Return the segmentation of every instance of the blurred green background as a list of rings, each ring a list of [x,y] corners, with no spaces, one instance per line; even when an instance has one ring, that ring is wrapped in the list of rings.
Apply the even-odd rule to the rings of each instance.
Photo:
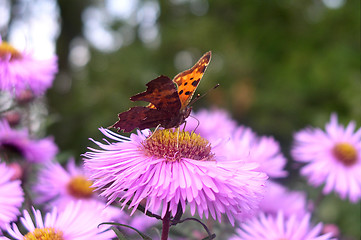
[[[49,128],[62,150],[71,150],[76,155],[86,151],[89,137],[99,137],[98,126],[106,127],[117,121],[117,113],[127,110],[130,106],[134,106],[129,97],[145,89],[145,83],[162,74],[172,77],[193,65],[204,52],[211,50],[213,54],[212,60],[197,91],[202,94],[218,83],[222,85],[195,104],[194,109],[215,107],[227,109],[236,120],[253,128],[257,133],[275,136],[284,146],[287,152],[292,139],[292,133],[308,125],[323,126],[333,112],[337,112],[344,123],[352,119],[357,121],[361,119],[360,44],[360,2],[336,0],[314,1],[248,1],[228,0],[216,1],[194,0],[152,1],[132,1],[132,7],[125,6],[130,11],[117,18],[105,1],[93,1],[59,1],[62,24],[61,32],[57,42],[57,52],[59,56],[60,72],[53,88],[48,94],[50,110],[57,121]],[[76,60],[73,52],[83,54],[81,48],[88,53],[87,59]],[[93,21],[99,21],[107,33],[97,30],[96,24],[88,24],[89,18]],[[94,44],[103,40],[110,44]],[[88,41],[94,37],[101,40]]]
[[[75,0],[54,1],[60,26],[56,40],[56,51],[59,57],[60,70],[53,87],[47,94],[51,122],[48,133],[54,136],[61,150],[79,156],[90,144],[88,138],[101,139],[98,127],[106,127],[117,121],[117,114],[135,105],[128,97],[144,90],[147,82],[162,74],[172,78],[178,73],[192,66],[202,54],[210,50],[214,54],[197,92],[203,94],[219,82],[220,87],[210,92],[202,99],[194,104],[194,110],[213,107],[225,109],[240,123],[252,127],[259,135],[273,135],[281,144],[283,152],[288,158],[294,132],[309,125],[323,127],[332,112],[338,113],[341,122],[345,124],[354,119],[360,128],[361,110],[360,49],[360,1],[348,0],[299,1],[293,0],[244,1],[234,0],[209,1],[205,0],[171,0],[167,1],[147,0],[109,0],[105,1]],[[340,206],[336,214],[332,204],[319,210],[321,218],[329,219],[341,225],[342,231],[357,240],[360,235],[360,207],[331,196],[329,202]],[[11,1],[13,9],[27,1]],[[20,17],[13,10],[12,18]]]

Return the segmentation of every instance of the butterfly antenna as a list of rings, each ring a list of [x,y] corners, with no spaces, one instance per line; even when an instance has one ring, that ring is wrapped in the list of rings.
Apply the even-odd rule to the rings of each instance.
[[[197,126],[196,127],[192,132],[192,133],[196,131],[200,124],[200,121],[195,117],[191,115],[189,116],[191,117],[197,121]]]
[[[220,84],[216,84],[213,88],[209,89],[207,92],[202,95],[198,94],[197,95],[188,105],[189,106],[190,106],[200,99],[207,95],[210,91],[215,89],[220,86]]]

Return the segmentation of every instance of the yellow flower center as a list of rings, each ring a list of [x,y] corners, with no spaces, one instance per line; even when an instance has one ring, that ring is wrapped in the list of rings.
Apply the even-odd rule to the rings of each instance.
[[[356,163],[357,161],[358,155],[356,150],[355,147],[348,143],[339,143],[335,145],[332,150],[333,154],[336,158],[336,159],[342,163],[347,166],[350,166]]]
[[[22,57],[21,53],[12,46],[6,42],[2,41],[2,43],[0,45],[0,58],[8,58],[6,57],[10,56],[10,61],[12,60],[21,59]]]
[[[91,187],[92,183],[93,182],[89,180],[83,176],[75,176],[77,177],[73,177],[69,183],[68,182],[67,189],[69,194],[76,198],[82,199],[86,198],[90,198],[92,197],[94,188]]]
[[[204,161],[209,161],[213,160],[214,154],[211,153],[211,146],[209,142],[198,134],[174,130],[166,129],[164,130],[158,130],[152,135],[142,142],[142,146],[148,156],[153,156],[161,158],[164,158],[168,161],[178,161],[183,158],[187,158],[195,160]]]
[[[40,228],[35,228],[33,232],[31,232],[27,233],[24,237],[23,240],[64,240],[62,231],[58,230],[54,228],[48,227],[50,228],[44,228],[38,229]]]

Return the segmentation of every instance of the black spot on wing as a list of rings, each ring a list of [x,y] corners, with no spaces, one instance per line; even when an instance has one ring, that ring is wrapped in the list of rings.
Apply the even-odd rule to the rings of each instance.
[[[179,90],[179,95],[183,94],[183,90],[181,90],[180,92]]]
[[[200,79],[193,81],[192,84],[195,88],[198,84],[200,80]]]
[[[192,93],[190,91],[186,91],[185,94],[186,95],[190,95]]]

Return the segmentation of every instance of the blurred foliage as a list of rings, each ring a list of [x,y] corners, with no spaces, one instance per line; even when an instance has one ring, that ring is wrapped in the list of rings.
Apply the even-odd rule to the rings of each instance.
[[[178,1],[159,1],[159,16],[156,22],[159,30],[158,43],[146,44],[139,36],[139,25],[132,25],[134,36],[132,42],[112,52],[103,52],[94,48],[90,49],[91,58],[87,65],[82,68],[73,68],[68,60],[70,46],[74,38],[81,38],[83,30],[82,13],[88,5],[100,6],[102,1],[57,1],[60,7],[62,20],[62,31],[57,44],[60,66],[60,72],[53,89],[48,92],[50,112],[56,121],[49,129],[62,150],[69,151],[76,156],[86,151],[86,147],[90,144],[88,137],[100,139],[101,135],[97,129],[101,126],[106,127],[117,121],[117,113],[127,110],[130,106],[134,106],[129,97],[144,90],[147,82],[162,74],[172,77],[193,64],[190,63],[182,69],[176,69],[175,58],[181,52],[188,52],[192,57],[193,63],[205,52],[211,50],[214,55],[197,92],[204,93],[218,82],[222,85],[194,104],[195,109],[216,107],[228,109],[233,117],[240,123],[252,127],[258,134],[273,135],[281,143],[283,151],[287,156],[292,142],[292,133],[308,125],[323,126],[328,120],[332,111],[338,113],[342,122],[346,124],[353,119],[360,125],[361,114],[360,49],[360,1],[346,1],[342,7],[333,9],[328,8],[320,1],[256,1],[225,0],[219,1],[192,0]],[[348,215],[342,215],[344,230],[355,236],[360,236],[359,215],[352,215],[352,211],[347,211]],[[111,30],[129,24],[125,21],[118,21],[108,25]],[[202,11],[197,11],[197,4],[204,7]],[[344,209],[352,208],[346,203]]]
[[[222,1],[209,1],[208,11],[201,17],[192,13],[192,1],[181,1],[177,4],[167,1],[159,1],[160,15],[157,21],[159,28],[160,46],[151,47],[143,43],[136,34],[133,42],[114,52],[106,53],[91,48],[91,61],[83,69],[71,69],[68,60],[69,45],[73,38],[82,36],[81,14],[87,3],[83,1],[59,1],[63,24],[58,46],[61,68],[55,87],[48,95],[51,112],[60,118],[50,129],[55,136],[61,148],[78,154],[84,151],[89,142],[86,138],[99,136],[97,128],[101,126],[109,126],[117,120],[117,113],[127,110],[133,104],[129,101],[129,97],[145,89],[145,83],[162,74],[172,77],[182,70],[175,69],[174,58],[179,51],[188,51],[193,57],[193,64],[205,51],[212,50],[213,58],[197,92],[202,94],[219,82],[222,86],[213,91],[194,105],[195,109],[214,106],[227,109],[241,123],[251,126],[257,133],[273,135],[288,148],[294,132],[308,125],[323,125],[329,118],[331,112],[337,112],[344,123],[352,119],[359,120],[361,116],[360,73],[360,19],[359,2],[349,1],[337,9],[329,9],[318,1],[248,1],[226,0]],[[65,85],[72,85],[68,89]]]

